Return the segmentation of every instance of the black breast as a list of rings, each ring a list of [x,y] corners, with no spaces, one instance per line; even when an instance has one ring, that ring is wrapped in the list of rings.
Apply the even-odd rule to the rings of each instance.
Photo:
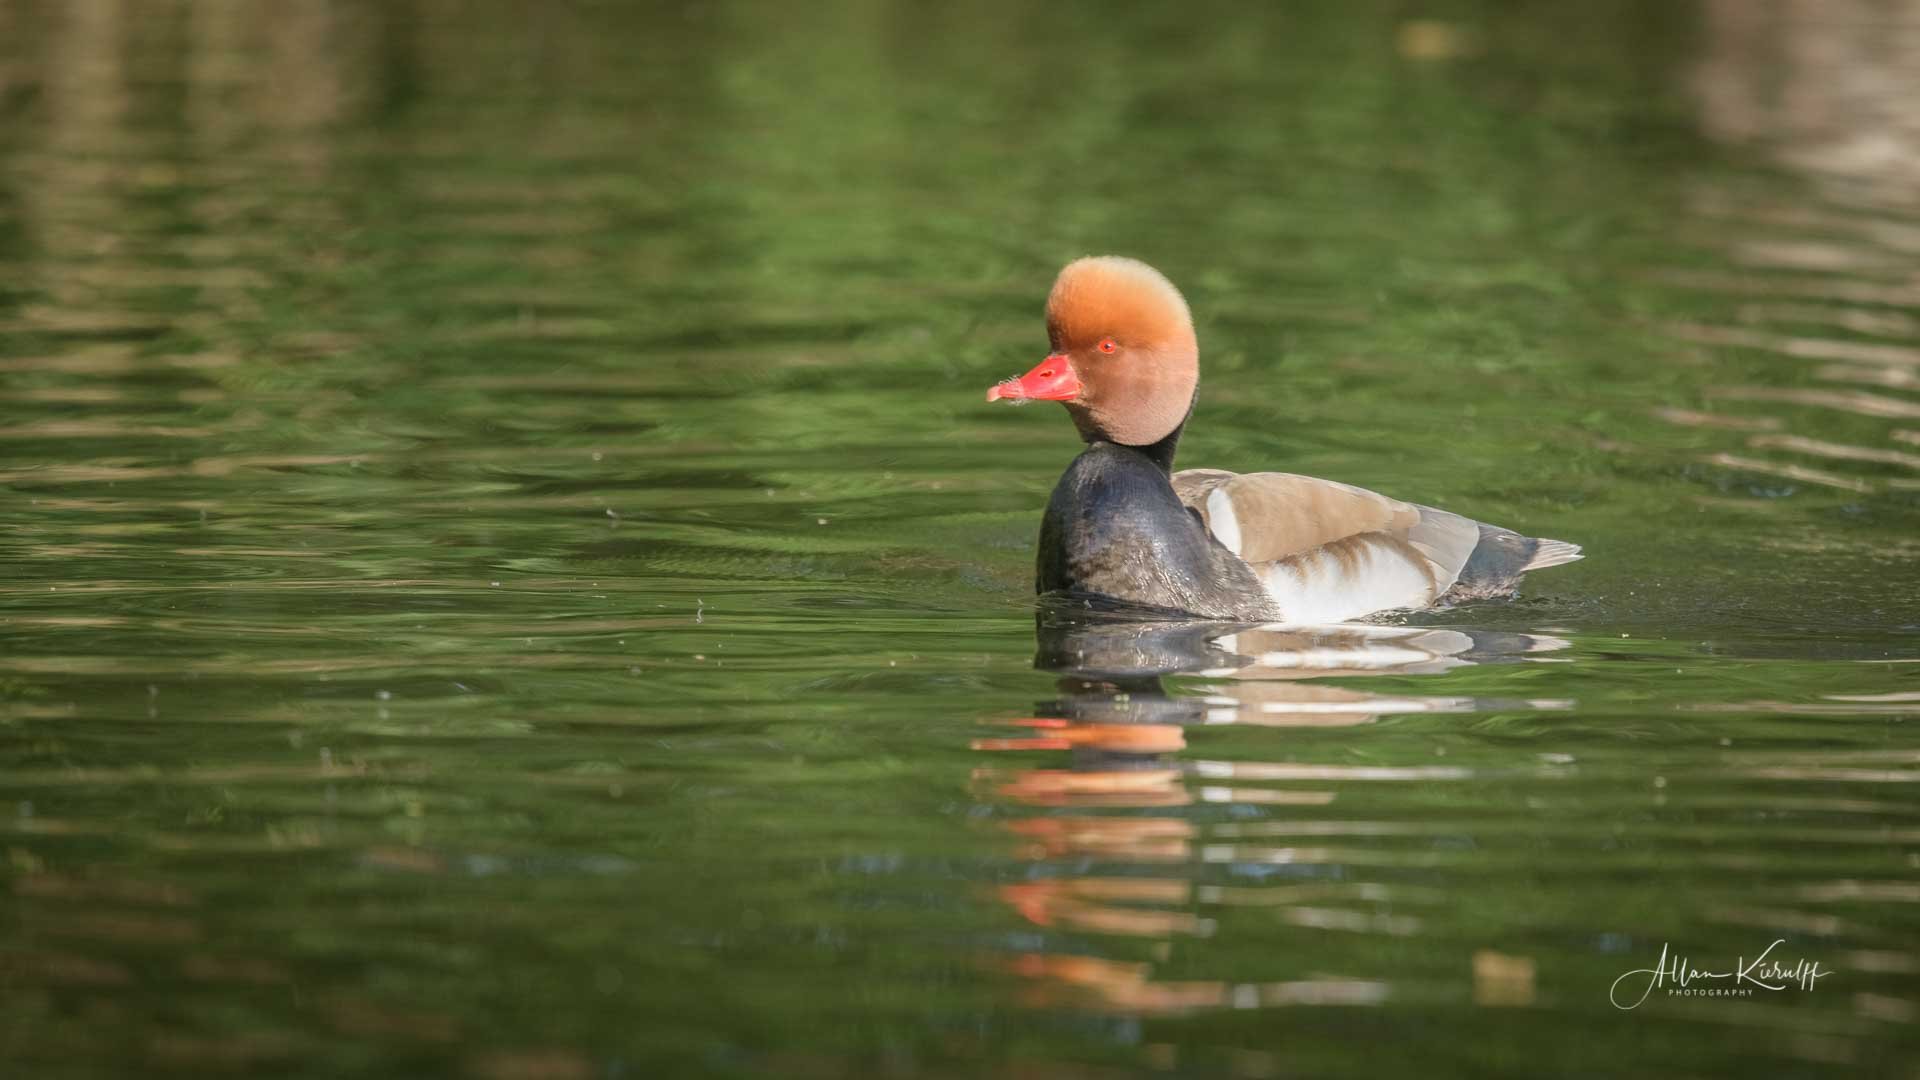
[[[1040,594],[1064,594],[1219,619],[1271,620],[1279,614],[1247,564],[1213,540],[1198,517],[1180,503],[1163,464],[1133,448],[1096,440],[1070,464],[1052,493],[1040,533],[1036,585]]]

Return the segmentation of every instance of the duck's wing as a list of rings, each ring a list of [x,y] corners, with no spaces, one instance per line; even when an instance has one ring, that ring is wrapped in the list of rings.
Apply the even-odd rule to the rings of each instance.
[[[1274,472],[1239,474],[1218,470],[1187,470],[1174,474],[1173,485],[1182,502],[1199,513],[1214,537],[1248,563],[1268,562],[1301,554],[1352,536],[1379,533],[1404,537],[1420,524],[1421,508],[1358,487],[1300,475]]]
[[[1482,537],[1480,524],[1462,516],[1401,501],[1346,484],[1287,473],[1236,474],[1219,470],[1189,470],[1173,475],[1173,486],[1184,504],[1199,515],[1217,541],[1250,564],[1289,622],[1337,621],[1383,610],[1426,607],[1442,597],[1455,584]]]

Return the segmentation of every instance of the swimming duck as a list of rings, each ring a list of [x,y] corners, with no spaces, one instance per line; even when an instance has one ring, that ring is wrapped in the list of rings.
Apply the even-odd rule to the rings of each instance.
[[[1047,505],[1039,539],[1036,591],[1218,619],[1297,623],[1339,622],[1389,610],[1418,609],[1513,594],[1524,573],[1581,559],[1579,545],[1538,538],[1334,481],[1280,472],[1235,473],[1216,469],[1172,470],[1175,448],[1197,398],[1198,344],[1187,302],[1168,279],[1145,263],[1113,255],[1074,260],[1059,273],[1045,306],[1051,353],[1028,373],[989,388],[987,401],[1061,401],[1088,446],[1064,472]]]

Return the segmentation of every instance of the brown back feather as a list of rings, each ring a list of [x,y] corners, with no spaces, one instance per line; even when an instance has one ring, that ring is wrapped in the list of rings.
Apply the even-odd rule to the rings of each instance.
[[[1239,554],[1248,563],[1262,563],[1297,555],[1362,534],[1384,533],[1402,541],[1421,521],[1418,507],[1359,488],[1304,476],[1282,473],[1231,474],[1217,470],[1188,470],[1174,475],[1174,486],[1183,503],[1199,511],[1213,529],[1207,500],[1222,487],[1232,507],[1240,538]],[[1351,547],[1331,552],[1336,559],[1352,560]]]

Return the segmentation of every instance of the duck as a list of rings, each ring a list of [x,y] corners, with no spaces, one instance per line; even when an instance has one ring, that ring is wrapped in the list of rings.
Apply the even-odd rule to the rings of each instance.
[[[1199,381],[1199,343],[1186,299],[1165,275],[1140,260],[1111,255],[1080,258],[1062,268],[1047,297],[1045,313],[1050,350],[1031,371],[988,388],[987,402],[1060,402],[1086,446],[1066,468],[1048,500],[1039,534],[1035,579],[1037,594],[1118,610],[1134,609],[1201,619],[1316,625],[1516,595],[1524,574],[1582,559],[1580,545],[1538,537],[1340,482],[1284,472],[1236,472],[1207,468],[1173,470],[1175,449],[1196,405]]]

